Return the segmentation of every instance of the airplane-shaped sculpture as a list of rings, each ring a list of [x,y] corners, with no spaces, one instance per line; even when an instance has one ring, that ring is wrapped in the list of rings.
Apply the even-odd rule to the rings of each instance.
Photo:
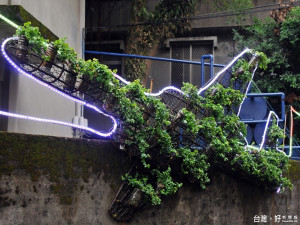
[[[33,120],[44,122],[53,123],[80,129],[97,134],[101,137],[111,138],[119,142],[121,146],[125,145],[125,151],[135,157],[138,151],[138,146],[134,145],[126,146],[126,139],[135,138],[126,136],[123,132],[124,127],[134,130],[145,130],[147,125],[156,123],[155,119],[156,115],[151,105],[141,105],[146,122],[143,127],[135,127],[125,122],[122,122],[122,116],[118,107],[115,103],[115,99],[107,89],[96,80],[90,80],[84,76],[80,77],[70,69],[66,63],[55,57],[45,63],[43,57],[35,53],[31,49],[30,45],[20,47],[17,37],[6,39],[2,44],[1,49],[4,56],[10,64],[14,67],[22,74],[68,99],[86,106],[110,118],[113,123],[111,130],[104,132],[87,127],[60,121],[39,118],[0,111],[1,115]],[[169,132],[175,147],[179,147],[183,145],[189,148],[195,148],[200,149],[204,152],[208,151],[210,144],[200,133],[196,139],[182,133],[185,128],[182,124],[181,110],[190,107],[191,103],[188,96],[182,91],[174,87],[167,87],[157,93],[144,93],[146,97],[158,98],[164,103],[170,112],[171,118],[171,123],[166,128]],[[226,88],[230,87],[241,92],[245,97],[250,85],[252,78],[246,82],[236,77],[232,83],[233,68],[240,59],[244,59],[249,63],[252,76],[256,70],[258,57],[251,49],[246,49],[238,55],[226,66],[211,79],[205,86],[200,88],[197,94],[204,97],[208,90],[215,84],[219,84]],[[110,208],[110,212],[116,220],[122,221],[130,219],[135,211],[143,206],[143,203],[137,202],[133,202],[133,198],[142,198],[138,190],[124,183],[121,187],[113,203]],[[201,119],[207,117],[211,113],[203,108],[195,112],[196,119]],[[120,88],[130,84],[131,83],[114,73],[113,76],[120,81],[112,85],[119,85]],[[225,113],[239,115],[241,105]],[[151,148],[154,152],[159,150],[161,146],[153,140]],[[263,147],[267,133],[266,131],[272,118],[269,116],[268,122],[265,130],[263,142],[259,148]],[[151,136],[149,142],[151,143]]]
[[[104,106],[109,104],[109,100],[106,95],[107,91],[101,90],[101,86],[96,82],[85,77],[78,77],[77,74],[70,70],[66,64],[57,57],[51,62],[44,63],[44,59],[40,55],[36,54],[32,51],[30,46],[18,47],[18,37],[5,39],[2,44],[1,49],[4,56],[7,60],[17,71],[31,79],[61,95],[61,96],[90,108],[98,113],[108,117],[112,120],[113,124],[112,129],[108,132],[102,132],[86,127],[55,120],[51,120],[22,115],[24,119],[36,120],[43,122],[55,123],[66,126],[70,126],[75,128],[82,129],[95,134],[101,137],[110,137],[117,131],[117,120],[111,115],[116,113],[109,112]],[[151,96],[160,98],[172,112],[172,114],[178,113],[180,109],[186,106],[186,102],[183,91],[175,87],[169,86],[156,93],[145,93],[146,96]],[[203,87],[199,89],[198,94],[203,95],[207,89],[216,83],[220,83],[225,87],[229,87],[232,66],[236,63],[238,59],[245,58],[251,51],[250,49],[246,49],[237,56]],[[237,79],[236,81],[235,88],[245,94],[247,92],[250,82],[241,84]],[[115,77],[120,80],[120,85],[126,85],[130,83],[118,75],[114,74]],[[235,112],[238,116],[240,108]],[[9,116],[19,116],[16,114],[12,114]],[[1,113],[4,115],[5,111]],[[9,114],[7,111],[7,117]]]

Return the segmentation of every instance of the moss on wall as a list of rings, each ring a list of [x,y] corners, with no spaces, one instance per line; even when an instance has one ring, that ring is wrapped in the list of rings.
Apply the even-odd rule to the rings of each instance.
[[[0,5],[0,13],[2,14],[9,19],[13,21],[18,25],[22,25],[26,22],[30,21],[33,26],[39,27],[41,33],[45,38],[50,40],[51,42],[59,38],[54,34],[45,26],[21,6],[19,5],[13,5],[9,6],[5,5]]]
[[[59,138],[43,136],[23,135],[0,132],[0,175],[10,175],[15,169],[20,169],[30,174],[32,181],[38,181],[41,175],[45,176],[52,182],[51,191],[59,196],[61,204],[72,204],[73,200],[73,194],[78,188],[78,180],[82,178],[84,182],[88,182],[89,177],[93,174],[100,174],[105,166],[106,176],[111,176],[116,168],[119,168],[118,162],[117,163],[112,154],[110,157],[110,152],[112,152],[113,146],[109,141],[93,141],[82,139]],[[103,160],[108,161],[103,163]]]
[[[119,149],[115,148],[113,143],[103,140],[96,140],[76,139],[29,135],[0,132],[0,192],[0,224],[5,224],[9,220],[13,224],[116,224],[108,214],[108,210],[113,199],[116,194],[121,183],[121,175],[128,171],[130,166],[129,160]],[[296,215],[300,211],[299,196],[299,187],[300,161],[292,161],[288,176],[292,179],[294,186],[293,190],[287,190],[279,194],[273,193],[228,174],[217,170],[212,172],[213,179],[206,189],[201,191],[197,184],[187,185],[173,196],[164,200],[162,206],[149,208],[136,214],[130,224],[134,225],[141,224],[147,225],[160,224],[205,224],[209,225],[218,224],[229,224],[233,225],[252,224],[254,215],[268,215],[273,218],[277,215]],[[57,197],[53,198],[48,192],[57,194],[62,205],[58,206]]]
[[[290,178],[292,182],[295,181],[300,180],[300,163],[299,161],[291,160],[290,159],[290,164],[288,174],[287,176]]]

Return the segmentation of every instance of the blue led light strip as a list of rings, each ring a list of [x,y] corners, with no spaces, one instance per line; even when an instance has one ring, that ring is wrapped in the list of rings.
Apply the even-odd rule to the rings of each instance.
[[[0,111],[0,115],[10,116],[18,118],[33,120],[41,122],[58,124],[61,125],[77,128],[91,132],[99,136],[104,137],[109,137],[116,131],[117,127],[117,123],[116,119],[112,116],[108,114],[105,113],[95,106],[71,96],[66,94],[67,93],[62,92],[51,86],[39,80],[30,74],[26,72],[16,65],[10,58],[7,54],[5,50],[5,46],[8,41],[19,39],[16,37],[12,37],[14,38],[9,38],[4,41],[1,46],[1,49],[2,53],[8,62],[20,73],[25,76],[46,87],[58,94],[72,101],[76,102],[92,109],[98,113],[110,118],[113,122],[113,126],[111,130],[108,132],[103,132],[95,130],[91,128],[69,123],[56,120],[52,120],[34,117],[10,113],[4,111]]]

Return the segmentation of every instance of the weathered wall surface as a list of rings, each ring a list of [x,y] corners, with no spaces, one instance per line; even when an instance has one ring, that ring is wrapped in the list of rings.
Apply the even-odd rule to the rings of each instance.
[[[112,220],[108,213],[108,209],[116,193],[121,182],[121,176],[129,169],[129,159],[110,142],[84,140],[0,133],[0,225],[43,224],[55,225],[62,224],[83,225],[94,224],[108,225],[119,224]],[[271,193],[261,188],[219,171],[212,171],[211,181],[206,190],[202,190],[196,185],[186,185],[175,195],[163,200],[161,206],[148,208],[136,214],[132,221],[120,224],[143,225],[214,225],[241,225],[258,224],[254,222],[254,215],[264,215],[268,216],[268,222],[260,224],[300,224],[298,223],[275,223],[274,215],[289,216],[300,216],[300,181],[299,177],[300,171],[300,162],[293,162],[289,174],[295,187],[291,190],[286,190],[281,194]]]

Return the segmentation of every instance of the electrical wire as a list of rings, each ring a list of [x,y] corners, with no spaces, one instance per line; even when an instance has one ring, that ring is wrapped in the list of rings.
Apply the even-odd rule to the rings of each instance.
[[[285,2],[281,3],[277,3],[259,6],[254,7],[227,11],[214,13],[199,15],[190,17],[178,18],[173,18],[166,20],[159,21],[155,22],[156,21],[150,21],[131,24],[109,25],[110,26],[89,27],[86,29],[91,30],[107,29],[118,28],[133,27],[137,26],[141,26],[154,25],[158,26],[166,23],[177,22],[198,20],[216,18],[227,17],[241,15],[250,14],[280,9],[288,8],[287,4],[292,3],[290,2]],[[295,1],[297,2],[293,2],[292,6],[300,6],[300,1]]]

